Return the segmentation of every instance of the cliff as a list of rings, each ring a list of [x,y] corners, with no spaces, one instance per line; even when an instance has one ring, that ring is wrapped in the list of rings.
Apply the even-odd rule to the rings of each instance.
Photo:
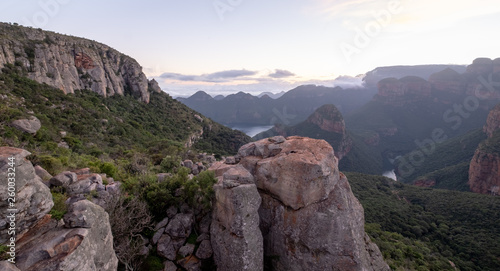
[[[81,200],[69,204],[68,211],[63,220],[57,221],[47,214],[54,204],[50,190],[35,173],[35,168],[26,158],[30,153],[24,150],[10,147],[0,147],[0,175],[3,187],[7,187],[7,172],[15,172],[15,193],[9,195],[4,188],[0,193],[2,215],[0,221],[0,243],[5,244],[15,244],[14,254],[7,253],[8,257],[15,257],[15,265],[8,261],[0,262],[2,270],[26,271],[77,270],[117,270],[118,262],[113,247],[113,238],[107,212],[99,206],[86,200]],[[9,207],[18,209],[13,220],[7,216]],[[15,198],[14,205],[7,206],[7,198]],[[7,170],[14,167],[15,171]],[[13,158],[15,163],[11,164]]]
[[[469,179],[468,183],[471,191],[484,194],[498,194],[500,185],[500,134],[497,132],[500,127],[500,103],[489,112],[483,131],[487,134],[488,138],[479,145],[474,154],[469,167]]]
[[[263,270],[262,258],[267,259],[266,265],[274,270],[389,270],[377,246],[372,243],[364,231],[363,208],[352,193],[346,177],[338,171],[337,159],[331,146],[323,140],[293,136],[286,138],[278,136],[243,145],[234,159],[227,164],[217,163],[211,167],[219,178],[219,182],[216,186],[216,200],[212,223],[212,236],[218,236],[211,241],[218,270]],[[238,243],[247,245],[227,253],[227,247],[221,244],[236,244]]]
[[[0,69],[7,64],[12,64],[19,67],[25,71],[28,77],[39,82],[61,89],[66,93],[73,93],[78,89],[90,89],[105,97],[111,96],[116,94],[123,95],[127,92],[144,102],[149,103],[150,97],[150,91],[161,91],[155,81],[148,82],[141,66],[133,59],[104,44],[89,40],[36,29],[0,23]]]
[[[316,109],[305,121],[304,121],[296,125],[290,126],[275,125],[271,130],[264,132],[256,136],[257,139],[278,135],[286,137],[295,135],[309,137],[319,139],[323,139],[333,146],[336,151],[335,155],[339,160],[349,153],[352,147],[352,141],[347,132],[343,116],[334,104],[326,104]]]

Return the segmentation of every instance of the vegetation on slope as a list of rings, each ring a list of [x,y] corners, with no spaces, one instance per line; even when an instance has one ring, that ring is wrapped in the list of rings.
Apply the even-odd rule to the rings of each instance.
[[[368,175],[357,173],[346,173],[353,191],[363,206],[365,211],[366,231],[381,250],[385,259],[393,270],[455,270],[454,266],[460,270],[496,270],[500,264],[500,230],[498,226],[500,219],[500,198],[492,196],[464,192],[443,190],[417,187],[403,184],[384,177]]]
[[[408,183],[420,179],[428,179],[436,181],[435,188],[439,188],[466,191],[470,191],[467,185],[469,164],[477,147],[487,136],[479,129],[475,129],[463,135],[449,139],[441,143],[426,144],[423,148],[418,148],[406,155],[396,161],[395,167],[404,166],[402,161],[407,161],[404,163],[410,163],[411,156],[419,152],[425,154],[425,158],[417,165],[410,166],[413,170],[409,173],[404,175],[400,174],[397,180]]]

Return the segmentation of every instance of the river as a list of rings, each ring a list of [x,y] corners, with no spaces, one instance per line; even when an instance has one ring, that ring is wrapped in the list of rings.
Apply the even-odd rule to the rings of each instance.
[[[230,126],[231,130],[232,129],[238,130],[243,132],[249,136],[252,137],[260,133],[268,130],[272,128],[273,126],[274,125],[257,126],[241,124],[239,125]]]

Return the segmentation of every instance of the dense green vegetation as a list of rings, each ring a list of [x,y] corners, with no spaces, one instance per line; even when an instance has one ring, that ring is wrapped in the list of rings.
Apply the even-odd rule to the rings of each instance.
[[[211,204],[214,194],[212,187],[216,180],[212,171],[204,171],[194,177],[188,175],[190,170],[181,166],[181,161],[189,159],[196,163],[205,161],[198,154],[204,152],[218,156],[235,154],[239,147],[252,140],[241,132],[232,130],[200,115],[164,93],[151,92],[150,104],[146,104],[129,95],[105,98],[89,90],[80,90],[72,94],[64,94],[61,90],[36,82],[25,77],[25,72],[21,66],[7,65],[0,74],[0,146],[9,146],[23,148],[33,153],[27,158],[35,165],[40,165],[54,175],[63,171],[89,167],[92,173],[101,173],[122,183],[123,193],[114,209],[106,210],[111,214],[119,211],[119,215],[112,215],[113,233],[116,237],[115,248],[120,256],[124,250],[136,248],[139,241],[129,236],[140,233],[149,236],[151,224],[164,218],[166,208],[187,206],[201,215],[211,210]],[[61,219],[67,211],[66,200],[69,196],[60,188],[51,188],[54,204],[50,214],[56,219]],[[11,126],[12,121],[36,115],[43,127],[34,135],[23,132]],[[152,251],[142,270],[158,269],[162,264]],[[135,223],[124,221],[132,210],[139,210],[146,220]],[[119,257],[123,264],[139,264],[143,261],[136,257]],[[157,173],[168,173],[162,182],[158,181]],[[88,199],[99,196],[95,191],[87,195]],[[127,227],[137,227],[132,235]],[[109,181],[103,177],[103,184]]]
[[[368,175],[357,173],[347,173],[353,192],[363,205],[365,211],[366,231],[381,250],[386,260],[393,270],[454,270],[452,263],[460,270],[496,270],[500,264],[500,230],[498,226],[500,219],[500,198],[492,196],[464,192],[443,190],[417,187],[403,184],[384,177]]]
[[[435,188],[440,188],[466,191],[470,190],[466,184],[468,180],[468,168],[475,151],[479,145],[487,137],[480,128],[467,133],[462,136],[455,137],[447,140],[441,143],[426,144],[423,148],[418,148],[396,161],[395,167],[404,166],[402,161],[406,161],[405,163],[409,164],[411,160],[411,156],[418,152],[424,153],[425,157],[422,162],[417,165],[411,165],[412,172],[408,174],[398,174],[398,180],[404,182],[412,182],[419,179],[427,179],[436,181]]]
[[[365,146],[371,151],[358,154],[356,156],[371,156],[375,153],[377,157],[383,156],[383,165],[375,171],[368,173],[379,174],[385,170],[394,168],[390,161],[397,157],[405,155],[420,148],[418,144],[428,140],[432,140],[437,130],[441,132],[439,138],[454,138],[465,134],[472,130],[480,128],[484,125],[488,112],[481,107],[467,113],[466,117],[459,117],[453,110],[455,105],[462,105],[466,96],[435,92],[432,96],[423,100],[416,100],[402,106],[387,104],[381,99],[374,99],[355,112],[345,116],[346,126],[349,132],[357,135],[360,140],[367,140],[377,132],[380,137],[379,143],[371,146]],[[420,174],[405,179],[411,180],[415,178],[441,168],[430,170],[417,169],[414,174]],[[467,145],[467,149],[460,151],[458,160],[462,159],[465,153],[469,154],[469,149],[471,145]],[[365,166],[360,163],[350,168],[351,171],[361,171],[356,168]],[[470,138],[466,141],[479,142],[480,138]],[[448,104],[433,101],[437,99],[447,101]],[[406,99],[411,101],[411,96],[407,95]],[[425,160],[429,160],[426,153]],[[454,156],[447,159],[455,159]],[[454,117],[453,122],[450,118]],[[456,163],[447,165],[455,165]]]

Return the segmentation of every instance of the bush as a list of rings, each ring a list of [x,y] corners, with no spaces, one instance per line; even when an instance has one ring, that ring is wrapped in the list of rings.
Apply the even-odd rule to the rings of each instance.
[[[43,156],[38,156],[38,160],[41,166],[46,170],[52,175],[56,175],[62,171],[63,170],[63,166],[62,161],[54,157],[46,155],[41,155]]]
[[[55,192],[51,192],[54,204],[54,205],[49,214],[51,214],[53,219],[59,220],[63,218],[64,214],[66,214],[67,210],[67,206],[65,202],[68,198],[66,194]]]

